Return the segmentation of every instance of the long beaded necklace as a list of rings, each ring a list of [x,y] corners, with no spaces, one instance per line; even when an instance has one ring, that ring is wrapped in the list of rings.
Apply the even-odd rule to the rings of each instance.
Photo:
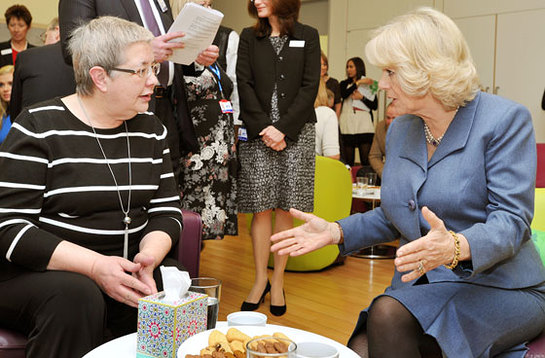
[[[125,120],[124,123],[127,143],[128,163],[128,179],[129,177],[128,191],[127,208],[124,207],[119,186],[116,178],[109,161],[101,144],[95,129],[84,107],[80,97],[78,94],[77,99],[84,115],[92,129],[96,140],[114,181],[121,209],[124,215],[122,222],[125,226],[124,233],[124,238],[123,257],[128,260],[128,236],[129,226],[132,220],[129,215],[132,189],[132,172],[130,150],[130,143],[127,124]]]

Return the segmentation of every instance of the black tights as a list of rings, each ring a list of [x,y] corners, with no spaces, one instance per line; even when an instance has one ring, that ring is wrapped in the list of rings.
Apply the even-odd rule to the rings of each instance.
[[[355,161],[355,149],[358,148],[359,153],[360,157],[360,161],[361,165],[369,165],[368,157],[371,145],[370,143],[362,143],[357,146],[358,147],[343,145],[343,152],[346,162],[349,166],[353,166]]]
[[[367,327],[364,327],[352,337],[348,343],[348,347],[357,352],[360,356],[364,358],[368,357],[372,358],[377,357],[385,358],[392,357],[423,357],[429,358],[442,357],[441,349],[434,338],[424,334],[423,330],[414,316],[398,301],[388,296],[382,296],[373,303],[368,312]]]

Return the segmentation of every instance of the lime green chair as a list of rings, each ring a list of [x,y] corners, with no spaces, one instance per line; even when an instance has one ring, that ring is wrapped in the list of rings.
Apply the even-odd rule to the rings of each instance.
[[[328,221],[335,221],[341,219],[350,215],[350,211],[352,198],[352,183],[350,171],[342,162],[321,156],[316,156],[314,200],[314,214]],[[339,254],[338,246],[330,245],[313,252],[303,255],[295,257],[289,257],[286,268],[289,271],[313,271],[320,270],[329,266],[335,262]],[[294,218],[294,227],[305,223]],[[269,267],[273,266],[272,254],[269,261]]]
[[[534,242],[539,253],[543,263],[545,264],[545,188],[535,188],[535,200],[534,215],[533,220],[531,224],[532,232],[532,238]]]

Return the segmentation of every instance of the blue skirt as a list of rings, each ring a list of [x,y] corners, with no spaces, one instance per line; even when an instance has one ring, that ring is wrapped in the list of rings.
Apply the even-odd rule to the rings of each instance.
[[[526,350],[525,343],[539,334],[545,328],[545,285],[532,288],[511,290],[477,285],[463,282],[439,282],[435,283],[418,284],[397,289],[388,288],[383,295],[392,297],[404,305],[418,321],[426,334],[435,338],[446,357],[524,357]],[[361,312],[354,333],[366,329],[367,309]]]

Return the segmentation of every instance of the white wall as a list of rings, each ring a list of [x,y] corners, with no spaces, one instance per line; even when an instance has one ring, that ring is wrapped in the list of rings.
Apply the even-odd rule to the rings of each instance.
[[[247,0],[214,0],[214,8],[222,12],[225,16],[222,25],[232,28],[239,33],[244,28],[254,24],[255,20],[248,15],[247,8]],[[319,33],[325,36],[328,32],[328,24],[329,20],[328,11],[328,0],[308,0],[302,2],[300,13],[300,22],[310,25],[318,29]]]

